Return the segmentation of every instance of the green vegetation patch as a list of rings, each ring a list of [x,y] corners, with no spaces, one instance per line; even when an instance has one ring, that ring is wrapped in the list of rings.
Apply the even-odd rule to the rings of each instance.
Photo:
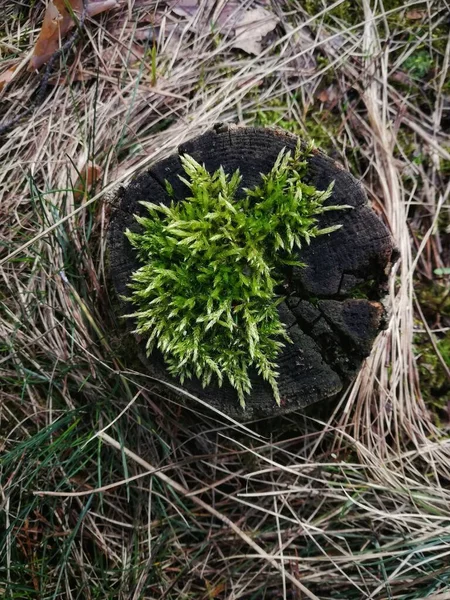
[[[434,65],[434,61],[430,53],[426,50],[419,50],[411,55],[405,60],[403,64],[411,76],[418,79],[421,79],[425,77]]]
[[[132,276],[130,301],[138,308],[131,316],[137,320],[136,332],[145,336],[148,355],[156,346],[162,353],[169,372],[183,380],[197,376],[205,387],[215,377],[220,386],[225,378],[236,389],[241,405],[245,407],[245,396],[251,392],[249,369],[253,367],[272,387],[275,400],[280,403],[276,360],[284,341],[290,341],[284,325],[280,320],[277,305],[284,299],[277,294],[277,285],[283,281],[281,270],[284,265],[300,265],[294,253],[313,237],[335,231],[340,225],[320,230],[316,219],[323,211],[350,208],[346,206],[324,206],[324,201],[331,196],[332,186],[322,192],[303,181],[312,149],[311,144],[303,150],[299,144],[294,153],[282,150],[269,174],[262,175],[261,184],[253,189],[244,189],[243,199],[236,196],[242,179],[238,170],[230,176],[221,168],[212,174],[187,154],[180,159],[187,178],[181,178],[192,194],[181,202],[172,201],[170,206],[141,202],[149,211],[149,217],[136,217],[143,230],[139,233],[125,232],[143,264]],[[171,187],[167,184],[168,192],[173,195]]]

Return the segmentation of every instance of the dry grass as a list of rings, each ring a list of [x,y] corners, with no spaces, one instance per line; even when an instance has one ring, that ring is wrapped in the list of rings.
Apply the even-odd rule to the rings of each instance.
[[[256,58],[233,50],[228,24],[212,30],[208,15],[221,4],[202,1],[194,20],[174,16],[167,1],[128,0],[116,10],[87,22],[82,43],[63,61],[42,105],[1,139],[0,156],[0,431],[1,437],[0,589],[6,598],[35,599],[115,598],[130,599],[394,599],[447,598],[450,591],[450,442],[444,426],[445,410],[432,409],[418,369],[417,357],[430,335],[438,365],[447,361],[443,350],[450,324],[443,309],[449,280],[433,271],[449,266],[450,173],[448,2],[441,0],[403,4],[395,1],[271,2],[281,22]],[[363,181],[375,208],[391,227],[402,256],[391,282],[392,320],[354,384],[330,414],[294,415],[242,427],[206,410],[194,399],[184,408],[171,392],[128,366],[120,348],[107,273],[105,246],[109,210],[108,192],[135,172],[175,149],[178,144],[221,120],[252,124],[278,123],[301,135],[310,135]],[[25,69],[43,15],[43,3],[5,2],[0,33],[2,67],[20,66],[13,81],[0,94],[1,119],[8,120],[30,103],[39,78]],[[95,164],[102,170],[96,186],[81,186],[79,176]],[[438,308],[423,304],[429,290],[442,300]]]

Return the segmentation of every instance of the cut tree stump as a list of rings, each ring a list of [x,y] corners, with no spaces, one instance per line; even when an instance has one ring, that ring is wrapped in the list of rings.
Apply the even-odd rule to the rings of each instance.
[[[289,329],[292,344],[287,343],[279,356],[279,387],[282,400],[281,407],[276,406],[271,388],[256,372],[251,375],[253,392],[246,400],[246,410],[240,407],[234,388],[225,383],[222,387],[212,384],[204,389],[198,380],[185,381],[183,385],[167,373],[161,354],[155,350],[149,358],[145,356],[145,341],[136,336],[135,350],[144,366],[146,374],[179,387],[225,413],[240,420],[272,416],[306,407],[310,404],[334,397],[342,391],[357,374],[365,358],[369,355],[376,336],[385,327],[386,315],[381,299],[386,295],[389,272],[397,254],[389,231],[370,206],[361,184],[338,164],[318,150],[309,160],[308,179],[317,189],[325,189],[334,180],[333,194],[326,204],[353,206],[353,210],[325,212],[319,219],[320,228],[339,223],[343,225],[340,230],[314,239],[299,252],[299,259],[307,265],[304,269],[295,268],[287,271],[284,286],[285,301],[280,306],[280,316]],[[118,297],[130,295],[128,285],[132,274],[140,265],[133,249],[124,234],[125,230],[140,231],[134,215],[148,215],[147,211],[139,202],[143,200],[168,204],[170,200],[165,189],[165,179],[172,185],[176,199],[184,199],[189,191],[179,178],[183,173],[179,156],[188,153],[212,172],[222,166],[228,174],[239,168],[242,176],[242,187],[252,188],[260,183],[260,174],[269,172],[282,148],[294,149],[298,138],[284,131],[270,128],[253,128],[219,125],[205,134],[181,145],[178,152],[139,175],[126,187],[120,188],[114,201],[108,241],[110,257],[110,275]],[[122,314],[132,313],[132,305],[120,299],[118,306]]]

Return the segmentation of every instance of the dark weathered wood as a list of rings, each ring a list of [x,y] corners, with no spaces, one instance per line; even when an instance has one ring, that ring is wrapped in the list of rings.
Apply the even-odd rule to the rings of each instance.
[[[245,412],[240,408],[234,389],[227,384],[220,388],[213,384],[204,389],[197,380],[186,381],[183,388],[224,412],[240,419],[267,416],[297,409],[338,394],[358,372],[385,320],[384,309],[379,301],[385,292],[387,280],[394,254],[392,239],[386,227],[370,207],[362,187],[354,177],[320,151],[309,160],[308,180],[319,189],[325,189],[331,181],[335,182],[330,204],[350,204],[353,210],[325,213],[320,220],[321,227],[342,222],[342,229],[330,235],[318,237],[298,254],[307,267],[286,273],[285,290],[287,299],[280,307],[281,317],[288,327],[293,344],[287,344],[279,357],[279,385],[282,398],[282,408],[276,406],[269,386],[255,372],[252,376],[253,394],[248,398]],[[138,201],[169,202],[164,185],[165,179],[170,182],[178,199],[185,197],[188,190],[178,177],[182,172],[179,154],[188,153],[212,172],[222,166],[228,174],[239,168],[243,178],[241,187],[252,187],[259,183],[261,174],[269,171],[282,147],[294,149],[298,138],[281,130],[231,127],[218,127],[180,146],[178,152],[135,178],[128,187],[119,190],[111,219],[109,236],[110,274],[117,294],[126,296],[129,292],[127,286],[131,275],[139,266],[134,252],[123,233],[128,228],[136,231],[138,227],[133,215],[147,213]],[[135,346],[148,374],[179,386],[179,382],[167,375],[161,355],[155,351],[149,359],[145,357],[142,340]],[[129,312],[131,306],[122,301],[120,311]],[[364,298],[357,299],[360,294],[364,283]]]

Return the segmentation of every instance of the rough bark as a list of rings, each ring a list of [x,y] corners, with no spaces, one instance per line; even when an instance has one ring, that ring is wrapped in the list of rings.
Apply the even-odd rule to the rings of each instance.
[[[380,301],[386,292],[387,279],[396,254],[389,231],[369,205],[361,184],[350,174],[321,152],[316,152],[309,161],[308,180],[319,189],[324,189],[334,180],[334,190],[328,204],[349,204],[355,209],[326,213],[320,217],[320,226],[325,227],[337,223],[344,225],[339,231],[313,239],[310,245],[301,250],[299,257],[308,267],[287,272],[284,287],[287,299],[280,307],[280,316],[288,327],[293,344],[287,344],[279,357],[279,384],[282,401],[280,408],[275,404],[271,389],[256,373],[252,374],[253,393],[247,399],[245,412],[240,408],[235,391],[230,385],[202,387],[197,380],[185,382],[184,389],[224,412],[242,420],[273,415],[297,409],[338,394],[358,372],[365,357],[369,355],[374,341],[385,322],[385,311]],[[119,297],[130,294],[127,286],[131,275],[139,266],[134,252],[124,234],[125,229],[138,230],[134,215],[147,213],[138,201],[169,202],[164,180],[170,181],[177,199],[185,198],[188,190],[178,177],[182,172],[179,154],[190,154],[212,172],[222,166],[228,174],[239,168],[242,175],[242,187],[253,187],[259,183],[261,174],[269,171],[282,147],[294,149],[298,139],[294,136],[281,130],[219,126],[207,133],[180,146],[177,153],[160,162],[119,190],[110,223],[109,242],[111,279]],[[142,341],[138,341],[136,350],[144,364],[147,374],[181,387],[179,382],[168,375],[161,355],[155,351],[149,358],[145,357]],[[122,301],[119,309],[125,313],[130,312],[130,305]]]

